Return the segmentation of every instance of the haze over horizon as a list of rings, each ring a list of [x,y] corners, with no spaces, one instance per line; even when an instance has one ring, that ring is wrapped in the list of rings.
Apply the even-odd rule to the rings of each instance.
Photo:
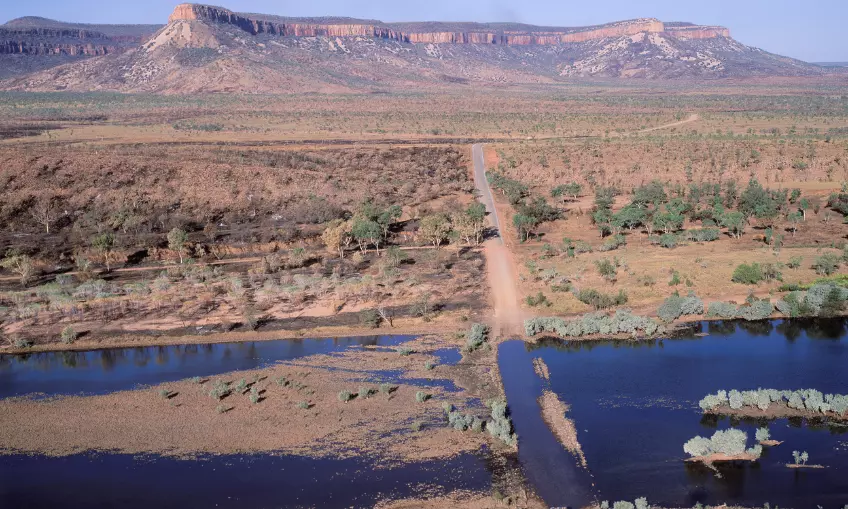
[[[463,2],[448,0],[434,0],[424,3],[407,3],[385,0],[315,0],[307,3],[287,0],[277,2],[269,0],[231,0],[211,2],[195,2],[216,4],[237,12],[250,12],[288,16],[341,16],[376,19],[387,22],[402,21],[443,21],[514,22],[554,26],[584,26],[642,17],[652,17],[667,21],[685,21],[707,25],[720,25],[729,28],[733,37],[741,42],[773,52],[811,62],[848,61],[848,51],[842,41],[843,20],[848,19],[848,3],[837,0],[822,0],[809,2],[803,7],[793,0],[753,0],[742,2],[735,0],[717,0],[695,4],[673,0],[649,0],[638,2],[623,0],[609,0],[603,3],[557,2],[542,0],[524,0],[520,3],[503,0],[467,0]],[[179,0],[152,0],[142,3],[101,0],[40,0],[33,3],[14,3],[0,6],[0,21],[4,22],[21,16],[39,16],[68,22],[130,24],[163,24]]]

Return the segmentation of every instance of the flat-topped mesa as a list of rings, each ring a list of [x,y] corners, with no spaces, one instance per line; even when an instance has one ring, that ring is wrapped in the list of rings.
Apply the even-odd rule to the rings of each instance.
[[[574,28],[536,27],[524,25],[466,23],[421,23],[411,24],[343,19],[326,20],[322,18],[298,19],[235,13],[224,8],[189,3],[177,5],[168,22],[183,20],[198,20],[230,25],[252,34],[267,34],[281,36],[304,37],[371,37],[409,43],[529,45],[553,45],[584,42],[613,37],[629,36],[641,33],[666,33],[677,38],[688,39],[729,36],[729,31],[721,27],[703,27],[680,23],[670,28],[657,19],[649,18],[617,22],[598,26]],[[427,25],[433,26],[433,31],[422,30]]]
[[[717,26],[702,26],[685,23],[665,23],[665,33],[673,37],[686,40],[699,39],[705,39],[721,37],[730,38],[730,30],[725,27]]]

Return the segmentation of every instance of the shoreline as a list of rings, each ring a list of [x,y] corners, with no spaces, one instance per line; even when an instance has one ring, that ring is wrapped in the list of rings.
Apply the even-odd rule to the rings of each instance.
[[[463,321],[450,316],[447,321],[405,325],[395,322],[394,327],[369,328],[365,327],[337,326],[316,327],[311,329],[258,331],[216,332],[199,335],[172,335],[165,333],[154,335],[157,331],[151,331],[147,334],[137,333],[122,333],[106,340],[87,340],[83,337],[72,344],[57,342],[38,344],[28,348],[23,348],[6,345],[0,346],[0,355],[17,355],[48,352],[86,351],[141,347],[269,341],[291,339],[313,339],[353,337],[415,335],[449,333],[468,328],[473,321]],[[570,342],[633,341],[676,339],[675,334],[683,333],[697,323],[734,322],[755,323],[779,320],[798,320],[821,319],[821,317],[787,317],[779,315],[761,320],[747,321],[740,319],[702,318],[686,317],[674,322],[664,335],[644,336],[635,337],[628,335],[608,336],[596,335],[581,337],[563,337],[548,333],[531,337],[522,334],[502,339],[515,339],[530,343],[546,339],[555,339]],[[847,314],[827,318],[848,318]],[[582,315],[560,317],[565,319],[578,317]],[[710,333],[700,333],[702,337]]]
[[[801,410],[790,408],[784,403],[772,402],[767,410],[763,411],[757,407],[751,407],[746,405],[739,409],[730,408],[728,405],[724,405],[704,411],[702,415],[712,415],[721,417],[725,416],[758,419],[762,418],[769,419],[777,419],[798,417],[803,418],[816,418],[836,420],[841,422],[848,421],[848,412],[841,415],[832,411],[825,413],[816,412],[805,409]]]

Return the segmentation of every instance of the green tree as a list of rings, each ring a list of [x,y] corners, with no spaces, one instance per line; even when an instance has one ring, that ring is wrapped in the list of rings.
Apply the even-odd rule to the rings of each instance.
[[[110,232],[105,232],[94,236],[91,240],[91,245],[103,258],[107,273],[110,271],[110,261],[112,257],[112,252],[115,242],[115,236]]]
[[[378,214],[376,221],[381,228],[384,241],[388,236],[389,230],[394,223],[399,220],[402,215],[402,208],[398,205],[393,205]]]
[[[836,254],[830,253],[826,253],[816,258],[812,268],[820,275],[829,276],[836,272],[840,265],[840,259]]]
[[[168,247],[173,251],[177,252],[179,256],[180,264],[183,263],[186,247],[185,245],[188,241],[188,234],[183,230],[179,228],[174,228],[167,234]]]
[[[721,226],[727,228],[734,238],[739,239],[744,232],[745,222],[745,217],[742,212],[734,211],[728,211],[721,216]]]
[[[631,231],[644,223],[646,219],[647,215],[646,211],[642,208],[634,204],[629,204],[615,214],[612,220],[612,224],[614,228],[626,228]]]
[[[652,221],[654,228],[662,231],[667,234],[672,233],[682,228],[685,219],[683,215],[673,210],[667,210],[665,211],[654,214]]]
[[[787,218],[790,223],[790,229],[791,227],[793,237],[794,237],[800,223],[803,219],[803,215],[799,212],[793,212],[788,215]]]
[[[322,239],[328,251],[338,253],[340,258],[344,258],[344,248],[349,244],[351,235],[349,223],[339,219],[337,219],[330,222],[322,233]]]
[[[452,229],[449,218],[444,214],[432,214],[422,218],[419,227],[419,235],[433,245],[437,249],[448,237]]]
[[[485,206],[480,203],[475,202],[469,206],[466,210],[455,214],[452,219],[454,229],[460,237],[469,244],[479,244],[482,240],[483,233],[485,229],[485,219],[486,213]]]
[[[651,205],[657,207],[661,204],[667,201],[668,197],[661,182],[655,180],[648,184],[635,189],[632,203],[639,206],[644,207]]]
[[[517,230],[520,242],[524,242],[529,239],[535,229],[538,225],[538,221],[536,217],[519,213],[514,215],[513,220],[513,224]]]
[[[367,252],[368,245],[374,245],[378,253],[383,231],[380,225],[375,221],[362,217],[353,221],[351,229],[351,235],[357,242],[363,254]]]

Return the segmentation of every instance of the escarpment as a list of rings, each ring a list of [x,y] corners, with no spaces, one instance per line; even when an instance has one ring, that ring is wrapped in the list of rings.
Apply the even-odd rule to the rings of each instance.
[[[524,25],[474,23],[384,23],[376,21],[363,21],[350,19],[290,18],[235,13],[223,8],[197,4],[182,4],[177,6],[168,21],[195,20],[230,25],[254,35],[265,34],[287,37],[369,37],[409,43],[452,44],[493,44],[511,46],[538,45],[555,45],[585,42],[613,37],[630,36],[645,32],[652,33],[665,33],[678,38],[699,39],[715,37],[729,37],[729,30],[722,27],[700,27],[695,25],[679,24],[668,27],[661,21],[650,18],[631,20],[590,27],[569,28],[539,27]],[[444,30],[444,26],[450,26],[452,30]]]

